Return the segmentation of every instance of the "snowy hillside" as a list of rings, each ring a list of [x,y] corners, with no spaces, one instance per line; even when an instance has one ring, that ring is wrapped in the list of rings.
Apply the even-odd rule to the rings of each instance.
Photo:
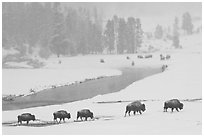
[[[200,35],[194,35],[190,36],[185,36],[181,38],[181,44],[184,49],[174,50],[166,50],[162,52],[171,55],[171,60],[160,61],[159,56],[161,52],[153,53],[153,59],[139,59],[134,55],[123,55],[119,56],[115,55],[99,56],[74,57],[69,59],[62,59],[62,64],[58,65],[54,65],[53,62],[57,63],[57,59],[48,63],[41,71],[52,68],[60,71],[66,73],[66,70],[62,71],[64,69],[72,70],[73,74],[79,74],[82,78],[100,75],[106,75],[110,74],[119,75],[118,68],[123,67],[132,67],[131,63],[133,59],[136,65],[133,67],[145,67],[149,66],[153,67],[165,64],[169,66],[167,70],[162,73],[135,82],[126,88],[118,92],[104,95],[99,95],[90,99],[64,104],[32,108],[19,110],[3,111],[3,122],[14,122],[14,126],[3,126],[3,134],[201,134],[202,128],[202,75],[202,63],[201,65],[202,57],[201,47],[202,45],[202,39]],[[148,100],[143,102],[146,106],[146,110],[142,115],[130,116],[124,117],[125,107],[129,102],[134,100]],[[43,127],[16,126],[16,116],[25,112],[34,113],[39,121],[31,122],[31,125],[38,125]],[[163,112],[163,105],[164,101],[173,98],[179,98],[184,105],[184,109],[179,112]],[[65,123],[53,125],[45,125],[53,120],[52,112],[63,109],[64,109],[71,113],[72,118]],[[83,108],[88,108],[93,111],[95,117],[94,121],[80,122],[74,122],[76,119],[76,112]],[[105,64],[99,62],[102,57],[105,61]],[[3,82],[6,77],[3,69]],[[130,56],[130,60],[126,60],[126,56]],[[107,103],[110,101],[117,102],[115,103]],[[34,75],[38,75],[35,73],[30,71]],[[65,74],[59,74],[60,77]],[[55,75],[49,78],[53,79]],[[75,61],[77,65],[73,65]],[[95,68],[93,70],[87,68]],[[83,68],[83,73],[80,68]],[[76,80],[75,77],[71,80]],[[199,99],[197,100],[192,100],[190,99]],[[3,83],[3,89],[5,83]]]

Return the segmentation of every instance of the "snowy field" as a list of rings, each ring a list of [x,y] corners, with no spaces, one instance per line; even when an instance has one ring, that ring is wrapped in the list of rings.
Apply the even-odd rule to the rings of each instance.
[[[201,48],[202,44],[202,40],[200,35],[194,35],[181,38],[181,44],[184,49],[176,50],[164,50],[163,53],[169,54],[171,55],[171,59],[167,61],[160,61],[159,56],[160,52],[154,53],[152,59],[138,59],[136,55],[111,55],[89,56],[74,57],[69,59],[61,59],[62,63],[63,64],[57,65],[58,59],[53,59],[42,69],[39,70],[52,73],[52,68],[63,73],[66,73],[69,69],[74,70],[72,74],[80,74],[73,78],[63,79],[62,82],[51,80],[51,83],[44,83],[47,84],[62,83],[70,79],[71,82],[88,77],[95,77],[103,75],[120,75],[118,68],[131,66],[131,61],[135,62],[135,67],[153,67],[165,64],[169,66],[165,72],[152,76],[136,82],[121,91],[104,95],[99,95],[90,99],[65,104],[40,107],[19,110],[7,111],[2,112],[3,117],[2,122],[16,121],[18,115],[24,112],[29,112],[35,114],[37,119],[41,120],[32,123],[37,123],[45,121],[52,121],[53,119],[52,113],[63,108],[72,114],[72,118],[63,124],[54,125],[42,127],[35,127],[19,126],[15,127],[7,126],[3,126],[2,134],[201,134],[202,130],[202,100],[196,101],[183,101],[187,99],[202,99],[202,52]],[[104,103],[100,104],[95,102],[120,101],[130,101],[138,99],[145,99],[146,108],[147,110],[141,115],[131,116],[124,117],[125,107],[129,102],[113,103]],[[163,112],[163,101],[173,98],[179,98],[184,105],[184,109],[179,112]],[[93,121],[81,122],[73,122],[76,118],[76,112],[83,108],[88,108],[94,112],[95,120]],[[26,71],[22,70],[18,70],[15,72],[8,72],[13,70],[3,70],[3,94],[11,94],[11,92],[4,92],[4,87],[9,88],[4,81],[9,73],[15,73],[21,76],[24,76]],[[29,72],[33,75],[41,74],[43,72]],[[49,77],[49,79],[56,79],[57,76],[53,73],[53,77]],[[101,58],[105,59],[105,64],[99,62]],[[130,56],[130,60],[126,60],[126,56]],[[21,78],[23,83],[28,80]],[[48,77],[49,73],[44,75]],[[82,75],[84,71],[86,75]],[[68,73],[65,77],[69,77]],[[32,84],[28,86],[36,86]],[[58,74],[61,76],[65,74]],[[16,87],[17,90],[20,87]]]

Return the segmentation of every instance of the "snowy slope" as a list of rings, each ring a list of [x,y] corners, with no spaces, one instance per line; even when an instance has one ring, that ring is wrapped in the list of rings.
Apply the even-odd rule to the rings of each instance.
[[[3,111],[3,122],[16,121],[18,115],[24,112],[29,112],[35,114],[40,121],[32,122],[30,124],[35,124],[52,121],[53,119],[52,113],[60,109],[64,109],[70,112],[73,117],[64,124],[61,124],[41,127],[13,126],[3,126],[3,134],[201,134],[202,130],[202,100],[198,101],[184,101],[183,99],[187,99],[202,98],[202,65],[201,67],[202,55],[201,49],[202,41],[201,36],[197,35],[182,37],[181,42],[183,49],[181,50],[176,50],[166,51],[166,53],[171,54],[171,59],[168,61],[159,61],[159,53],[155,53],[153,59],[147,60],[139,60],[134,55],[128,55],[131,59],[135,61],[136,67],[153,66],[157,66],[163,64],[168,64],[169,66],[165,72],[144,79],[136,82],[129,86],[125,89],[118,92],[95,97],[90,99],[64,104],[18,110],[10,111]],[[113,103],[97,103],[95,102],[118,101],[128,101],[135,100],[138,99],[145,99],[146,108],[147,110],[141,115],[131,116],[124,117],[125,107],[129,102]],[[93,68],[108,68],[115,69],[119,67],[130,66],[131,60],[127,61],[124,56],[111,56],[112,58],[108,61],[109,56],[97,56],[94,60],[98,61],[102,57],[105,59],[106,63],[97,65]],[[182,99],[181,101],[184,105],[184,109],[179,112],[175,112],[171,113],[170,111],[166,113],[163,112],[163,103],[165,100],[175,98]],[[94,121],[80,122],[74,122],[76,119],[76,112],[83,108],[88,108],[94,112],[95,119]],[[95,65],[89,62],[82,62],[79,67]],[[72,69],[78,66],[71,65]],[[90,57],[86,57],[84,60],[88,59]],[[73,58],[73,60],[77,60],[77,58]]]

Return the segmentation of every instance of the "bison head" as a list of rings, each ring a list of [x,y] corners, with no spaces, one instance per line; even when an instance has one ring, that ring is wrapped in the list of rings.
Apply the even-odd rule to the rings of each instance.
[[[66,116],[66,118],[70,119],[71,117],[70,113],[67,113]]]
[[[36,120],[35,117],[35,115],[31,115],[31,120],[34,120],[32,121]]]
[[[54,113],[53,112],[54,120],[56,120],[57,119],[57,115]]]
[[[91,119],[93,119],[93,113],[91,111],[90,114]]]
[[[183,109],[183,103],[180,103],[179,109],[181,109],[179,110]]]
[[[145,104],[142,104],[141,110],[144,112],[146,109],[145,108]]]

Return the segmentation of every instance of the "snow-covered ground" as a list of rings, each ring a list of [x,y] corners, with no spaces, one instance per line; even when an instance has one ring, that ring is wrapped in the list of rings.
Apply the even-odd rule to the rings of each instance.
[[[46,121],[52,121],[53,119],[52,113],[61,109],[65,109],[71,113],[72,117],[67,123],[43,127],[31,127],[21,126],[13,127],[3,126],[2,134],[202,134],[202,100],[193,102],[185,101],[180,101],[184,103],[184,109],[179,112],[172,112],[163,113],[163,102],[168,99],[176,98],[181,99],[187,99],[202,98],[202,49],[201,51],[202,43],[201,35],[195,35],[191,36],[186,36],[181,38],[181,44],[184,48],[179,50],[164,51],[172,56],[169,61],[159,61],[159,53],[154,53],[153,59],[139,59],[134,55],[128,55],[132,59],[126,60],[126,55],[116,56],[118,55],[97,56],[75,57],[66,62],[70,65],[65,65],[67,70],[67,68],[75,70],[80,67],[81,68],[106,69],[112,69],[117,70],[117,68],[127,66],[131,67],[131,61],[134,60],[136,65],[133,67],[157,66],[163,64],[168,64],[168,69],[164,72],[144,79],[136,82],[124,89],[118,92],[104,95],[100,95],[86,100],[58,105],[56,105],[9,111],[3,111],[2,115],[3,115],[2,121],[5,122],[12,121],[16,121],[18,115],[24,112],[30,112],[36,115],[36,118]],[[100,104],[95,102],[118,101],[125,101],[136,100],[138,99],[148,99],[144,102],[147,110],[141,115],[131,116],[124,117],[125,107],[129,102],[115,103],[104,103]],[[93,111],[96,118],[94,121],[80,122],[73,122],[76,118],[76,112],[83,108],[88,108]],[[64,67],[57,68],[52,63],[48,63],[47,67],[63,70]],[[99,62],[100,58],[104,58],[105,62],[104,64]],[[62,59],[62,65],[66,61]],[[3,83],[4,81],[4,69],[3,71]],[[77,66],[74,62],[79,63]]]
[[[202,123],[201,119],[202,115],[201,102],[184,102],[184,110],[177,112],[163,112],[163,101],[150,101],[144,102],[147,110],[141,115],[138,114],[134,116],[131,112],[131,116],[124,117],[125,107],[129,102],[121,103],[100,104],[94,103],[90,100],[79,101],[62,105],[56,105],[43,107],[33,108],[22,110],[9,111],[3,112],[3,121],[11,121],[16,120],[16,116],[24,112],[30,112],[36,115],[36,118],[45,121],[53,121],[53,117],[52,113],[60,109],[64,109],[70,112],[72,118],[61,124],[49,126],[39,127],[33,127],[19,126],[9,127],[3,126],[3,134],[30,134],[34,135],[39,134],[48,134],[52,135],[59,134],[119,134],[201,134],[201,129]],[[89,118],[87,122],[74,122],[76,119],[76,112],[83,108],[88,108],[94,112],[94,116],[98,119],[96,119],[92,122]],[[31,124],[40,122],[38,121],[34,122],[30,122]]]

